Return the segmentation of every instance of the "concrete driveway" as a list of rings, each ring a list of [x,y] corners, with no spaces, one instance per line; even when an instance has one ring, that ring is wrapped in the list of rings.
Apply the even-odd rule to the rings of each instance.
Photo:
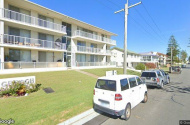
[[[100,125],[98,124],[107,125],[127,125],[125,124],[132,125],[179,125],[179,120],[190,120],[190,66],[186,67],[188,68],[184,68],[181,74],[170,74],[171,79],[171,83],[164,86],[164,89],[152,88],[152,87],[148,89],[148,93],[149,99],[147,103],[141,103],[135,107],[132,111],[131,118],[127,121],[123,120],[117,117],[111,116],[106,114],[100,115],[91,120],[84,124],[87,125]]]

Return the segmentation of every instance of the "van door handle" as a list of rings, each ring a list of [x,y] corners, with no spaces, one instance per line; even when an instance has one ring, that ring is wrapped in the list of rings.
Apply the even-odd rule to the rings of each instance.
[[[142,88],[140,87],[139,87],[140,89]]]
[[[134,90],[131,91],[134,92]]]

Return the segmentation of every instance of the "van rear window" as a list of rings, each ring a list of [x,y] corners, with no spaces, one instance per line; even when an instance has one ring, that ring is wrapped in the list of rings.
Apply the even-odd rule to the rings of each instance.
[[[108,90],[112,91],[116,91],[116,81],[110,80],[108,80],[98,79],[95,87],[99,89]]]
[[[156,76],[155,72],[143,72],[141,76],[142,77],[156,77]]]

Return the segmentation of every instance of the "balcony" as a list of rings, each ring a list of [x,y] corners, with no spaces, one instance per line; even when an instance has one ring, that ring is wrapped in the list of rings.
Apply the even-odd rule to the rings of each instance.
[[[94,41],[101,42],[113,45],[116,45],[116,41],[111,39],[107,38],[101,36],[86,32],[80,30],[76,30],[73,35],[73,37],[80,37],[90,40]]]
[[[77,67],[81,67],[92,66],[116,66],[116,63],[114,62],[77,62],[76,65]]]
[[[2,34],[4,35],[0,35],[1,39],[0,44],[5,45],[3,46],[19,47],[31,48],[38,49],[46,49],[50,50],[49,49],[66,51],[66,44],[58,42],[43,40],[30,38],[18,36],[10,35],[6,34]]]
[[[62,34],[66,34],[66,26],[65,26],[58,24],[38,18],[24,14],[14,11],[9,10],[7,9],[1,8],[0,11],[0,17],[1,17],[8,20],[15,21],[21,23],[27,24],[28,25],[35,26],[51,30],[61,32]]]
[[[111,51],[109,50],[104,51],[103,49],[90,47],[82,46],[77,46],[77,52],[89,53],[90,55],[91,53],[96,54],[107,55],[111,55]]]
[[[80,52],[94,53],[97,53],[102,54],[103,52],[103,50],[98,48],[89,47],[83,46],[77,46],[77,51]]]
[[[6,69],[21,69],[36,68],[55,68],[59,67],[58,68],[62,67],[66,67],[66,63],[64,62],[3,62],[5,63],[1,63],[5,70]]]

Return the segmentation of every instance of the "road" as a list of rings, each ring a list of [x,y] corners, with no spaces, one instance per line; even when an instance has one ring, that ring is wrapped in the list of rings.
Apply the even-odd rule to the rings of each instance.
[[[147,103],[141,103],[135,107],[132,111],[131,118],[127,121],[123,120],[118,117],[116,117],[105,114],[100,115],[91,120],[84,124],[87,125],[127,125],[125,124],[132,125],[179,125],[179,120],[190,120],[190,66],[186,67],[188,68],[184,68],[181,74],[170,74],[171,79],[171,83],[164,86],[164,89],[153,88],[149,88],[148,90],[148,94],[149,98]]]

